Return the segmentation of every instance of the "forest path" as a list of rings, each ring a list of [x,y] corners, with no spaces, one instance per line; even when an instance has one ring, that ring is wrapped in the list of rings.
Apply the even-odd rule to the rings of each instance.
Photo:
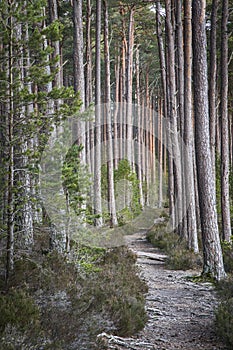
[[[149,288],[146,298],[146,307],[148,315],[148,321],[144,329],[135,336],[131,338],[124,338],[107,336],[108,349],[163,350],[183,349],[184,350],[218,350],[225,349],[224,345],[218,340],[214,332],[213,326],[214,318],[214,310],[217,304],[214,288],[210,283],[194,283],[187,280],[187,276],[197,275],[197,271],[176,271],[167,269],[164,263],[165,256],[157,249],[147,242],[144,231],[126,237],[126,241],[128,245],[138,256],[137,261],[140,271],[141,278],[145,280]]]

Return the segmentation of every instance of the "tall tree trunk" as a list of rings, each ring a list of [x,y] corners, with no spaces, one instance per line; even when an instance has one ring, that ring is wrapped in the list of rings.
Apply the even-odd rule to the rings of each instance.
[[[91,19],[92,11],[91,0],[87,0],[86,5],[86,45],[85,56],[86,60],[85,65],[85,107],[88,108],[93,100],[92,81],[92,50],[91,43],[92,45],[91,30]],[[94,173],[94,146],[93,142],[94,136],[94,132],[93,121],[86,121],[86,158],[86,162],[89,166],[90,173]]]
[[[108,5],[106,0],[103,0],[104,14],[104,46],[105,68],[105,107],[106,117],[107,139],[107,166],[108,188],[108,200],[109,212],[111,220],[111,226],[116,226],[118,223],[117,219],[115,199],[114,182],[114,177],[113,154],[113,145],[112,136],[111,103],[111,92],[110,69],[110,64],[109,41],[109,32],[108,28],[109,24],[108,19]]]
[[[74,91],[79,93],[79,97],[81,102],[80,113],[84,112],[85,108],[85,87],[84,64],[84,59],[83,54],[84,50],[83,39],[83,0],[73,0],[73,12],[74,34],[74,48],[73,52],[74,68]],[[85,166],[86,162],[86,122],[83,120],[78,120],[77,124],[75,124],[73,132],[74,142],[78,142],[79,145],[82,145],[82,149],[80,153],[81,165]],[[83,212],[80,216],[81,222],[84,222],[85,218],[86,203],[84,202],[81,204]]]
[[[194,172],[193,150],[194,144],[193,126],[192,107],[192,21],[192,13],[191,0],[186,0],[184,3],[184,79],[184,90],[185,94],[184,103],[184,142],[185,146],[184,155],[185,168],[184,169],[186,188],[187,193],[185,193],[186,197],[186,202],[187,208],[186,215],[187,213],[188,234],[188,238],[189,248],[193,250],[194,252],[198,252],[198,243],[196,219],[195,193]]]
[[[158,116],[158,151],[159,155],[158,157],[159,161],[158,182],[159,182],[158,189],[158,208],[162,208],[163,200],[163,117],[164,119],[163,112],[163,99],[161,98],[159,99]]]
[[[194,97],[195,129],[195,139],[196,153],[200,209],[204,259],[203,274],[209,274],[218,280],[224,279],[226,275],[224,269],[222,254],[218,229],[216,206],[215,183],[212,166],[210,145],[209,124],[208,97],[207,55],[206,48],[206,25],[205,16],[206,4],[205,0],[192,0],[192,7],[193,29],[193,61]]]
[[[178,233],[182,236],[182,231],[181,226],[183,217],[182,202],[182,181],[181,177],[182,173],[180,147],[178,137],[177,109],[176,98],[176,85],[175,62],[175,53],[174,30],[172,24],[172,5],[170,0],[165,0],[166,16],[166,22],[167,44],[167,66],[167,77],[169,93],[169,107],[168,111],[170,123],[171,132],[170,134],[171,138],[174,161],[173,168],[174,166],[175,189],[176,195],[175,199],[176,217],[176,226],[178,229]]]
[[[120,80],[120,59],[119,50],[117,47],[117,55],[115,61],[115,99],[114,118],[114,142],[114,169],[117,169],[118,164],[120,155],[120,145],[121,141],[118,140],[120,129],[121,128],[118,118],[119,120],[120,102],[119,98]]]
[[[83,31],[82,8],[82,0],[73,0],[73,12],[74,34],[74,86],[75,92],[79,92],[79,97],[82,104],[79,112],[83,112],[85,108],[85,81],[84,76],[83,43]],[[77,130],[74,130],[74,133],[78,133],[73,136],[78,138],[78,142],[84,147],[81,153],[82,162],[85,164],[85,121],[78,121]]]
[[[55,67],[54,67],[57,71],[57,73],[55,75],[54,84],[56,87],[60,87],[63,85],[62,82],[62,68],[60,58],[60,41],[58,40],[52,42],[52,46],[54,50],[52,56],[52,58],[56,60]],[[48,0],[48,4],[49,14],[50,23],[53,23],[54,21],[58,21],[58,4],[57,0]]]
[[[127,46],[126,31],[125,10],[123,5],[121,5],[119,10],[121,17],[121,59],[120,80],[119,100],[121,103],[120,118],[119,122],[120,126],[120,140],[125,141],[120,143],[120,151],[119,158],[121,159],[125,158],[126,154],[126,149],[125,144],[127,140],[126,136],[126,128],[124,127],[126,110],[125,102],[126,100],[126,58]]]
[[[126,155],[129,162],[132,167],[133,154],[132,156],[133,149],[132,144],[133,129],[132,124],[132,100],[133,78],[133,60],[134,38],[134,21],[135,5],[132,5],[130,9],[129,21],[128,32],[127,58],[126,79],[126,97],[127,107],[126,112],[127,110],[126,119],[126,127],[127,131],[126,140],[127,141],[126,148]]]
[[[86,107],[88,107],[92,101],[92,58],[91,37],[91,17],[92,11],[91,4],[91,0],[87,0],[86,7],[87,5],[86,12],[86,54],[85,79],[85,103]]]
[[[145,128],[144,127],[145,133],[145,166],[146,186],[146,206],[150,207],[150,189],[151,173],[150,162],[149,164],[150,158],[150,134],[149,136],[150,130],[150,106],[149,85],[149,69],[150,68],[146,67],[145,80],[145,106],[144,110]]]
[[[231,230],[230,207],[229,184],[229,134],[228,111],[228,20],[229,14],[228,5],[228,0],[223,0],[222,5],[222,13],[221,36],[221,102],[220,106],[221,114],[221,200],[222,222],[222,234],[224,240],[230,242],[231,240]]]
[[[219,2],[219,0],[212,0],[211,19],[210,42],[210,56],[209,79],[209,102],[210,124],[210,137],[211,153],[214,175],[215,173],[215,161],[216,153],[215,155],[216,149],[216,127],[217,119],[216,115],[217,107],[216,103],[217,89],[216,85],[217,85],[216,79],[217,77],[217,51],[216,46],[217,38],[217,17]]]
[[[162,31],[161,17],[160,13],[161,9],[160,1],[156,1],[156,28],[158,45],[161,76],[161,81],[163,101],[161,101],[160,106],[162,109],[159,114],[160,124],[160,133],[162,133],[162,118],[164,117],[166,123],[168,116],[168,111],[167,113],[168,107],[167,87],[166,80],[166,63],[164,47]],[[162,204],[162,167],[163,169],[162,156],[162,134],[160,134],[160,153],[159,176],[159,208]],[[171,176],[169,177],[170,187],[169,195],[170,209],[170,216],[172,220],[172,227],[176,226],[175,225],[174,219],[175,212],[174,214],[173,195],[172,191],[173,185],[173,177]],[[171,174],[173,170],[169,166],[169,173]],[[171,161],[167,164],[171,165]],[[170,135],[169,138],[170,141]]]
[[[179,120],[178,131],[180,128],[180,133],[182,140],[184,135],[184,122],[185,124],[184,115],[184,85],[186,76],[184,74],[184,49],[183,34],[184,36],[182,13],[182,7],[183,5],[181,0],[176,0],[175,3],[176,27],[176,36],[177,48],[176,52],[177,68],[177,92],[178,120]],[[185,181],[182,181],[182,208],[183,214],[182,229],[182,235],[188,240],[187,224],[186,207],[187,207],[186,202],[186,185]],[[185,158],[183,146],[184,145],[182,141],[180,146],[181,156],[181,161],[182,173],[186,172],[185,171]]]
[[[161,13],[161,8],[160,1],[156,1],[156,29],[158,45],[159,53],[159,57],[161,76],[161,82],[163,97],[164,101],[163,108],[164,119],[168,117],[167,108],[168,110],[167,103],[168,99],[167,97],[167,93],[166,72],[166,62],[164,46],[162,31],[161,26],[162,28],[161,20],[161,16],[160,11]]]
[[[136,51],[136,90],[137,110],[137,118],[138,116],[137,125],[138,132],[137,139],[138,143],[137,141],[138,146],[137,151],[137,157],[138,173],[139,189],[139,193],[140,199],[139,197],[140,203],[142,208],[144,208],[144,198],[143,194],[142,177],[142,161],[141,157],[142,149],[142,127],[141,123],[142,119],[141,96],[140,87],[140,66],[139,47],[137,44]]]
[[[14,61],[13,50],[13,40],[14,36],[13,29],[13,20],[10,14],[8,21],[9,38],[8,49],[8,75],[9,97],[8,114],[7,127],[8,149],[9,147],[8,153],[9,157],[8,164],[8,173],[7,196],[7,247],[6,270],[6,283],[8,282],[9,276],[13,269],[14,263],[14,196],[13,192],[14,188],[14,147],[13,143],[14,135],[14,106],[13,83],[13,65]],[[13,7],[12,1],[8,0],[9,13],[12,13]]]
[[[96,48],[95,55],[95,159],[94,170],[95,168],[94,175],[94,212],[97,216],[95,222],[96,226],[102,226],[102,214],[101,191],[101,125],[102,121],[101,110],[101,0],[96,0],[96,37],[95,44]]]

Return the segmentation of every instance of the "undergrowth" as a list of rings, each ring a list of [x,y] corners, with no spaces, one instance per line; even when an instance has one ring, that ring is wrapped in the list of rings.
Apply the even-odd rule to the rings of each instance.
[[[54,251],[43,254],[39,251],[26,255],[19,256],[15,262],[15,269],[10,279],[6,290],[1,283],[0,300],[0,349],[9,350],[17,348],[27,349],[31,348],[35,349],[92,349],[97,334],[104,331],[129,336],[142,329],[146,321],[145,302],[144,295],[147,291],[147,286],[140,280],[135,262],[137,257],[125,247],[120,247],[108,249],[72,245],[72,252],[67,256]]]
[[[164,221],[156,224],[147,232],[147,237],[148,241],[161,250],[167,254],[166,265],[169,269],[180,270],[199,269],[202,265],[202,258],[200,254],[195,253],[187,248],[187,243],[182,240],[179,235],[173,232],[167,230],[167,217]]]
[[[233,349],[233,248],[232,244],[223,241],[222,245],[224,265],[225,269],[228,274],[228,278],[222,281],[217,284],[217,289],[220,300],[220,303],[217,309],[215,314],[216,318],[216,330],[218,335],[222,339],[229,349]]]

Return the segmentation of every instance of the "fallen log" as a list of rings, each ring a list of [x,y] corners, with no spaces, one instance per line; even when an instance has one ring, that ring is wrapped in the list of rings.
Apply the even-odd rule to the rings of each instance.
[[[160,261],[164,262],[167,257],[166,255],[158,254],[159,253],[154,253],[142,251],[137,251],[136,253],[138,257],[142,258],[146,258],[152,260]]]

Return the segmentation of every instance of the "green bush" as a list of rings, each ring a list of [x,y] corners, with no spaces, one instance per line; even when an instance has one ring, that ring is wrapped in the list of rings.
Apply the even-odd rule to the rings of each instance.
[[[131,335],[142,329],[145,324],[147,318],[146,316],[144,295],[147,291],[147,286],[138,276],[137,269],[135,264],[136,260],[136,256],[125,247],[120,247],[109,250],[106,254],[101,269],[92,281],[93,295],[95,296],[96,302],[98,300],[100,308],[105,309],[111,316],[117,327],[117,334],[122,335]]]
[[[119,161],[118,168],[114,170],[114,181],[116,200],[117,202],[120,196],[127,196],[127,192],[129,192],[131,197],[131,201],[122,209],[117,210],[118,224],[121,226],[127,223],[137,216],[142,212],[142,208],[139,200],[140,196],[139,189],[139,182],[136,173],[132,171],[129,161],[127,159],[123,159]],[[108,199],[108,187],[107,170],[107,166],[105,163],[101,168],[101,184],[102,198]],[[109,219],[108,215],[105,223],[108,223]],[[127,187],[123,190],[122,188],[123,184]],[[119,183],[122,185],[118,189]],[[120,193],[118,192],[120,188]],[[104,218],[106,218],[106,214]],[[129,190],[128,185],[130,188]]]
[[[179,236],[175,233],[167,232],[166,229],[167,223],[166,221],[154,225],[147,233],[147,239],[151,244],[160,249],[166,251],[164,252],[169,252],[174,249],[174,247],[178,244],[179,238]]]
[[[168,222],[166,221],[156,224],[148,231],[147,236],[148,241],[158,248],[163,251],[167,254],[166,265],[171,269],[178,270],[199,269],[202,265],[202,256],[199,254],[197,254],[187,248],[187,243],[181,240],[180,236],[173,232],[168,232],[166,227]]]
[[[224,263],[225,271],[228,273],[233,273],[233,247],[231,243],[226,242],[222,242],[223,259]]]
[[[14,286],[23,288],[28,290],[32,293],[40,289],[48,293],[66,289],[69,286],[76,283],[77,274],[77,270],[75,264],[70,261],[68,261],[66,257],[60,254],[56,251],[53,251],[39,258],[34,256],[23,256],[15,261],[15,265],[14,272],[10,279],[9,284],[10,286],[14,287]]]
[[[124,301],[119,300],[114,304],[112,306],[112,311],[115,319],[118,319],[118,325],[117,323],[118,331],[118,335],[125,336],[134,334],[141,330],[144,326],[146,321],[147,321],[147,317],[144,306],[144,298],[141,299],[133,297],[129,297]]]
[[[221,281],[216,284],[216,288],[221,301],[216,311],[215,316],[216,331],[220,338],[222,339],[229,349],[233,349],[233,281],[232,277],[228,277],[228,279]]]
[[[81,345],[85,342],[87,349],[95,341],[97,334],[105,331],[123,335],[131,335],[142,329],[146,321],[145,302],[144,295],[147,291],[147,285],[139,279],[136,264],[136,255],[125,247],[106,249],[82,246],[72,243],[72,251],[68,257],[55,251],[43,254],[38,250],[30,255],[18,257],[15,263],[15,269],[9,281],[9,292],[3,289],[0,301],[0,328],[3,332],[0,339],[0,343],[4,345],[4,349],[13,349],[17,347],[39,349],[39,344],[45,344],[45,348],[58,349],[66,349],[73,348],[72,342],[77,342],[77,334]],[[15,337],[12,336],[13,328],[9,328],[9,332],[3,330],[9,324],[16,328]],[[35,327],[35,332],[30,331],[31,326]],[[37,309],[34,299],[38,305]]]
[[[181,244],[181,247],[178,246],[174,248],[174,250],[170,252],[166,263],[167,265],[170,269],[179,270],[185,270],[201,268],[203,264],[201,255],[189,250],[183,246]]]
[[[26,330],[30,326],[34,326],[39,320],[40,316],[39,309],[36,305],[33,299],[22,290],[16,290],[12,289],[6,294],[1,294],[0,297],[0,331],[3,332],[7,325],[16,326],[22,330]]]
[[[233,349],[233,296],[225,301],[222,301],[218,308],[216,312],[216,325],[217,333],[221,339],[225,342],[229,349]]]

